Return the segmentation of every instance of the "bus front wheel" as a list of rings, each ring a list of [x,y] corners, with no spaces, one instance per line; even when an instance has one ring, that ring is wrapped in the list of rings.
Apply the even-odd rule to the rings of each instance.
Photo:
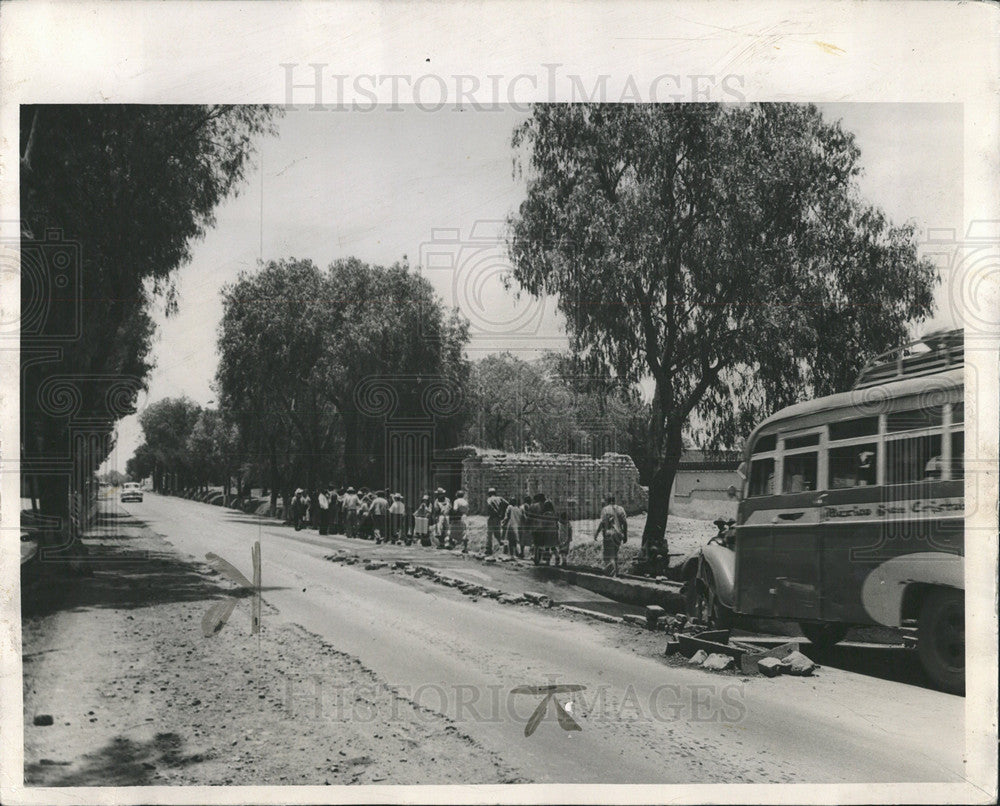
[[[803,634],[813,646],[820,650],[829,649],[844,639],[849,629],[847,625],[834,623],[800,623],[800,628]]]
[[[717,629],[726,629],[731,627],[733,623],[733,611],[719,601],[712,586],[703,579],[699,578],[692,580],[693,588],[688,607],[689,615],[697,619],[703,623]]]
[[[936,589],[927,594],[922,604],[919,617],[917,650],[922,665],[927,675],[936,686],[951,693],[964,694],[965,684],[964,592],[955,589]]]

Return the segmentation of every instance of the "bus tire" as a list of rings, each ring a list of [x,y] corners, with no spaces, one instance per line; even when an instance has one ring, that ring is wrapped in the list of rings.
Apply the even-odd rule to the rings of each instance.
[[[820,650],[825,650],[833,647],[845,638],[849,629],[848,625],[836,623],[806,623],[798,624],[803,634],[813,646]]]
[[[721,629],[729,629],[733,624],[734,619],[733,611],[718,600],[709,574],[709,581],[698,578],[692,581],[693,587],[692,607],[689,608],[689,615],[714,628]]]
[[[965,684],[964,591],[950,588],[938,588],[929,592],[922,603],[918,623],[918,634],[917,651],[924,671],[935,686],[950,693],[964,694]]]

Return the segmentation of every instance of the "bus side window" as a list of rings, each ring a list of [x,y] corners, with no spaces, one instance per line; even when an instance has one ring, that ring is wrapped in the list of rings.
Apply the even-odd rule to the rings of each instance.
[[[886,476],[886,484],[899,484],[920,481],[933,475],[928,476],[928,466],[933,465],[932,460],[936,459],[940,462],[941,450],[941,434],[933,434],[906,439],[890,440],[886,442],[887,457]]]
[[[864,486],[873,486],[876,482],[877,443],[867,443],[854,445],[831,448],[829,452],[829,463],[830,489],[840,489]]]
[[[771,458],[752,460],[751,464],[748,495],[751,497],[756,496],[773,495],[774,468],[775,460]]]
[[[817,487],[818,469],[818,452],[808,452],[799,454],[786,455],[784,459],[784,473],[782,493],[794,493],[815,491]]]

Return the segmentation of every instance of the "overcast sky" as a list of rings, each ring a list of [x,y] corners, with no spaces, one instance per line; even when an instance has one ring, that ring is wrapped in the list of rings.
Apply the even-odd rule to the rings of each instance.
[[[309,258],[322,268],[338,257],[355,256],[369,263],[388,264],[407,256],[415,269],[425,272],[444,302],[458,306],[473,324],[469,357],[506,349],[530,357],[543,349],[563,349],[568,345],[553,304],[515,297],[503,290],[499,279],[505,267],[504,254],[495,241],[497,226],[524,198],[524,184],[512,174],[511,132],[527,115],[513,111],[424,111],[408,106],[398,111],[294,111],[278,121],[279,136],[262,141],[256,162],[239,194],[218,207],[215,228],[192,249],[193,260],[177,272],[179,312],[168,319],[157,311],[158,336],[154,348],[155,367],[138,408],[164,397],[186,395],[203,406],[216,399],[210,385],[217,365],[216,338],[222,311],[220,289],[262,259]],[[857,137],[865,170],[861,190],[896,222],[914,219],[921,230],[962,230],[962,106],[938,104],[843,104],[821,106],[827,119],[839,119]],[[135,415],[119,423],[117,447],[105,466],[122,470],[142,437]],[[947,305],[947,283],[938,292],[939,312],[931,326],[955,326]]]

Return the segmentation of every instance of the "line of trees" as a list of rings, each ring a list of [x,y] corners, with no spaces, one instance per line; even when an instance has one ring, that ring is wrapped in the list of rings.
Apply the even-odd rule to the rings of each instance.
[[[201,407],[186,397],[162,399],[146,407],[138,418],[145,439],[126,464],[126,474],[134,480],[151,479],[155,491],[172,491],[191,488],[207,489],[210,484],[221,482],[227,495],[230,491],[230,480],[245,475],[244,454],[237,428],[216,409]]]
[[[312,487],[337,479],[374,486],[384,483],[385,419],[395,413],[418,412],[436,404],[435,391],[460,401],[470,369],[462,351],[468,339],[468,325],[455,310],[446,310],[425,278],[411,271],[405,258],[389,267],[370,265],[354,258],[338,260],[323,271],[308,260],[271,261],[254,273],[245,273],[223,292],[224,311],[217,338],[220,357],[216,380],[220,409],[245,437],[244,448],[254,458],[275,505],[279,495],[288,500],[297,485]],[[454,444],[462,430],[464,410],[454,406],[425,412],[434,422],[440,444]]]
[[[72,544],[80,527],[71,502],[83,500],[94,473],[113,448],[114,423],[135,411],[135,403],[152,366],[149,357],[154,329],[150,310],[159,301],[171,312],[177,307],[172,282],[175,270],[190,260],[192,246],[214,224],[213,213],[220,202],[236,192],[248,169],[258,138],[273,133],[274,110],[259,106],[171,106],[90,104],[22,106],[20,112],[21,310],[21,470],[49,527],[43,537],[52,545]]]
[[[599,456],[609,451],[635,452],[646,419],[645,406],[635,391],[621,390],[614,380],[591,373],[571,356],[552,354],[528,363],[505,352],[471,364],[463,355],[469,327],[455,309],[445,309],[424,277],[411,271],[405,259],[389,267],[369,265],[353,258],[337,261],[322,271],[309,260],[275,260],[243,274],[223,292],[224,311],[217,338],[220,359],[215,381],[219,410],[201,408],[186,398],[169,398],[150,405],[139,417],[145,438],[126,467],[133,478],[152,477],[155,490],[178,490],[241,478],[270,490],[272,508],[281,497],[286,505],[294,489],[338,480],[376,487],[386,483],[387,423],[405,422],[432,426],[436,450],[466,443],[512,451],[584,452]]]
[[[272,505],[298,487],[335,480],[380,487],[385,479],[385,417],[357,409],[371,368],[368,354],[351,352],[340,356],[346,376],[333,387],[330,376],[319,374],[311,387],[305,365],[291,360],[291,374],[274,376],[275,366],[264,361],[260,350],[297,354],[289,345],[301,345],[314,319],[296,313],[279,323],[267,344],[230,332],[225,354],[232,361],[218,372],[223,409],[202,408],[186,397],[162,399],[148,406],[139,416],[144,438],[125,468],[132,480],[151,478],[154,490],[169,492],[221,484],[228,496],[233,478],[240,494],[251,484],[272,490]],[[375,394],[389,396],[404,419],[420,412],[425,405],[420,387],[433,383],[456,400],[443,416],[430,412],[438,449],[466,443],[513,452],[531,451],[583,453],[599,457],[610,451],[638,455],[649,407],[635,394],[622,394],[611,380],[581,374],[582,368],[568,355],[550,353],[531,363],[503,352],[470,364],[463,359],[456,342],[449,351],[456,364],[446,385],[424,360],[416,365],[401,364],[396,375],[382,375]],[[274,263],[262,273],[286,272],[295,275],[300,267]],[[464,325],[450,331],[457,341],[464,341]],[[273,403],[252,393],[282,395]],[[260,373],[254,377],[243,369],[257,363]],[[335,352],[336,341],[329,340],[327,349]],[[330,389],[345,389],[343,394],[332,395]],[[368,267],[373,276],[383,269]],[[310,400],[308,408],[296,400]],[[346,399],[346,412],[338,407]]]

